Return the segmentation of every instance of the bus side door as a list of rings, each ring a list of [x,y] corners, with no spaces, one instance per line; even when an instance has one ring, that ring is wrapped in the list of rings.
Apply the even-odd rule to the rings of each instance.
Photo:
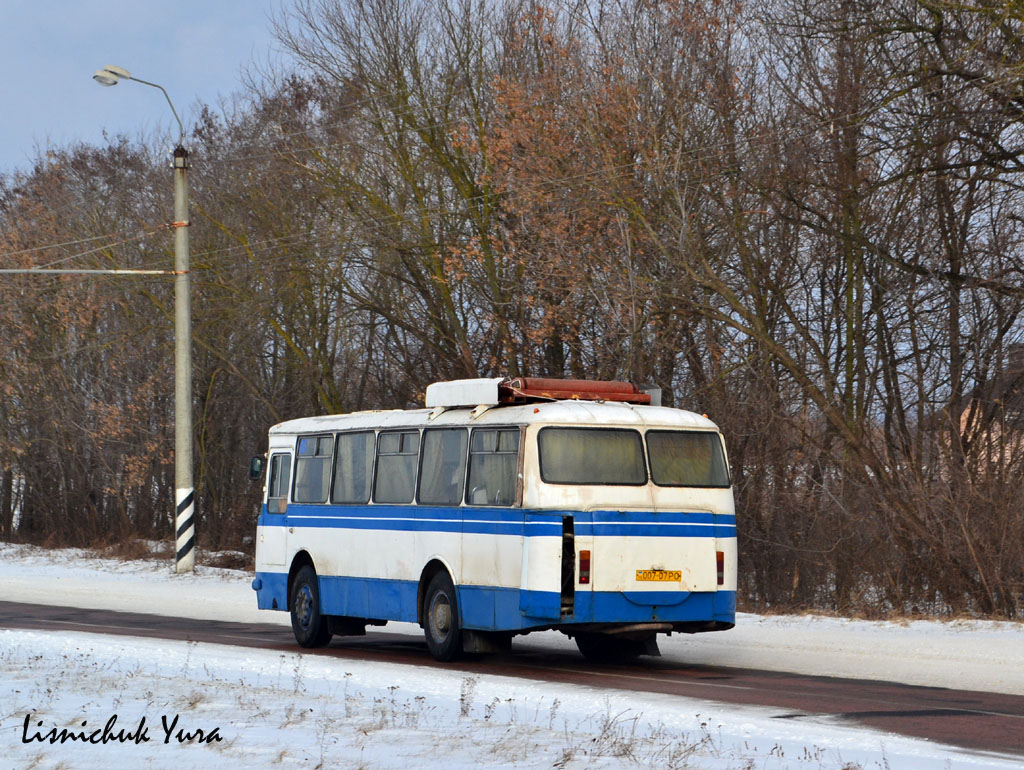
[[[279,566],[285,564],[287,549],[287,509],[291,475],[292,457],[289,452],[276,452],[271,454],[268,472],[268,483],[267,502],[260,529],[259,542],[260,558],[256,561],[261,564]]]

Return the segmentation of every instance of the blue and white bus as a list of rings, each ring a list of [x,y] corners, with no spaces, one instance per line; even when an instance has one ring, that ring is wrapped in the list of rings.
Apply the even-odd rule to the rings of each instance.
[[[657,633],[722,631],[734,625],[737,553],[734,503],[725,448],[715,423],[692,412],[650,404],[651,396],[630,383],[516,378],[495,378],[435,383],[427,388],[425,409],[364,412],[290,420],[270,428],[263,502],[257,529],[255,589],[259,608],[290,612],[296,642],[305,647],[325,646],[334,635],[356,635],[392,620],[420,623],[431,655],[446,662],[464,653],[506,649],[514,635],[555,628],[574,638],[582,654],[596,660],[657,653]]]

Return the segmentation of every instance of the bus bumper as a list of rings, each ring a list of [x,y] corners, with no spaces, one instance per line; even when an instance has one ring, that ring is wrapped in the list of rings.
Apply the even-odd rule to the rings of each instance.
[[[287,573],[267,572],[257,572],[252,583],[252,588],[256,591],[258,609],[288,610],[287,593],[287,587],[288,577]]]

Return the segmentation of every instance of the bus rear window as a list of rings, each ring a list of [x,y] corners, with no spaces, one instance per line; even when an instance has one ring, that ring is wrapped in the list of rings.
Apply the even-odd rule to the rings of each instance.
[[[710,432],[695,432],[650,430],[646,436],[652,479],[658,486],[717,487],[725,488],[730,486],[729,474],[718,434]]]
[[[543,482],[560,484],[615,485],[644,485],[647,480],[640,432],[630,429],[544,427],[538,434],[541,474]]]

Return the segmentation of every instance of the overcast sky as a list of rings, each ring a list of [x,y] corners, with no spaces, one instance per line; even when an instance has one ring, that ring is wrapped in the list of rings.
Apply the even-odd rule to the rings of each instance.
[[[92,80],[92,72],[109,64],[121,66],[135,76],[164,86],[187,128],[201,102],[216,105],[219,98],[242,91],[242,72],[252,63],[281,58],[270,31],[270,15],[284,0],[25,0],[0,0],[0,60],[4,74],[0,88],[0,172],[29,168],[34,157],[49,146],[64,146],[72,142],[102,143],[104,129],[111,135],[150,136],[177,126],[160,90],[127,81],[105,89]]]

